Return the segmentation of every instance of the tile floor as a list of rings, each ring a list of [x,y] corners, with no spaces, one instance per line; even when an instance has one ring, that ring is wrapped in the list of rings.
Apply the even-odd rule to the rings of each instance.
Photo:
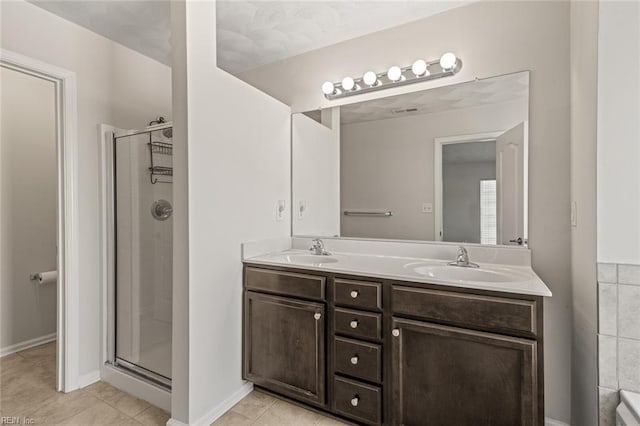
[[[243,426],[247,425],[266,426],[294,425],[299,426],[338,426],[347,424],[289,403],[285,401],[277,399],[259,391],[254,390],[214,423],[215,426]]]
[[[0,358],[0,417],[19,417],[23,424],[26,419],[34,424],[85,425],[165,425],[170,415],[144,401],[122,392],[103,382],[98,382],[83,389],[67,394],[55,392],[55,343],[50,343]]]
[[[50,343],[0,358],[0,417],[18,417],[23,425],[26,419],[33,424],[64,425],[137,425],[164,426],[169,418],[169,414],[158,408],[102,382],[98,382],[80,390],[67,394],[55,392],[55,343]],[[254,391],[237,404],[213,424],[218,426],[231,425],[270,425],[324,426],[345,425],[343,423],[270,396],[258,391]]]

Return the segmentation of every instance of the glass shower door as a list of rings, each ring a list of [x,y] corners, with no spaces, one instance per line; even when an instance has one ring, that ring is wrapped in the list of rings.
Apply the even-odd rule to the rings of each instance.
[[[114,138],[115,257],[116,263],[115,286],[115,363],[166,386],[170,386],[171,371],[172,293],[172,160],[171,127],[158,130],[141,132]]]

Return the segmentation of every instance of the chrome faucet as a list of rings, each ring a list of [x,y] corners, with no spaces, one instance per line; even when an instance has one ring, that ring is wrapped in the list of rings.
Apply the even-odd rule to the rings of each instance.
[[[477,264],[469,261],[469,256],[467,250],[462,246],[460,246],[457,253],[456,260],[447,264],[450,266],[466,267],[477,268],[480,266]]]
[[[332,253],[327,252],[325,249],[324,244],[322,240],[317,238],[312,240],[312,244],[309,249],[310,252],[315,255],[329,255]]]

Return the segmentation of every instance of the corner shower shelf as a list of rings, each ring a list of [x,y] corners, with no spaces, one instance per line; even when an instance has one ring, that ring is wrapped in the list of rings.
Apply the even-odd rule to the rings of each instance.
[[[172,156],[172,152],[173,148],[171,143],[154,141],[150,140],[147,145],[149,145],[151,166],[149,168],[151,184],[162,183],[172,183],[172,180],[159,180],[157,176],[169,177],[173,177],[173,168],[168,165],[158,165],[158,159],[155,158],[156,155],[167,156]],[[159,162],[162,164],[167,160]]]
[[[172,145],[171,143],[161,142],[154,141],[149,143],[152,154],[168,155],[172,156]]]
[[[165,176],[173,176],[173,168],[169,167],[159,166],[153,166],[155,167],[150,167],[149,170],[151,171],[152,175]]]

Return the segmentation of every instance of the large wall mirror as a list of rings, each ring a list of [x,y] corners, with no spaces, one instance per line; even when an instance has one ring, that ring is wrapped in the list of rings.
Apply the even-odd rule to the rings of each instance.
[[[346,237],[374,239],[393,239],[512,245],[527,245],[527,204],[529,81],[529,71],[510,74],[293,115],[292,120],[292,231],[295,236]]]

